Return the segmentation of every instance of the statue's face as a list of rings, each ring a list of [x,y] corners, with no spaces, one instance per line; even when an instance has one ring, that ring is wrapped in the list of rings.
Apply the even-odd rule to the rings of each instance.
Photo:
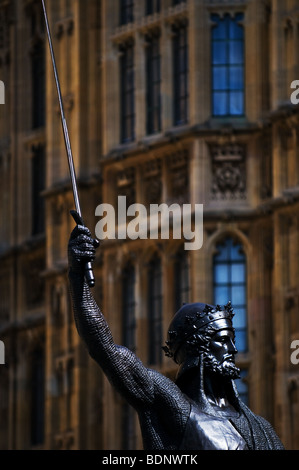
[[[217,326],[217,330],[213,335],[209,343],[208,351],[206,351],[204,358],[205,367],[209,370],[222,376],[230,377],[234,379],[239,377],[239,370],[235,365],[235,356],[237,352],[234,341],[234,333],[229,323],[225,320],[219,320],[219,322],[215,322],[215,326]]]
[[[210,352],[212,356],[216,359],[219,365],[222,365],[226,363],[235,363],[235,355],[237,352],[234,342],[234,332],[228,329],[223,329],[225,330],[220,330],[214,334],[210,343]]]

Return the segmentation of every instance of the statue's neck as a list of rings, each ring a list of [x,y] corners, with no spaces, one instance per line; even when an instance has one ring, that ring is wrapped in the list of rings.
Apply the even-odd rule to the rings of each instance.
[[[200,368],[192,370],[192,375],[189,376],[186,382],[181,385],[182,391],[193,401],[198,404],[206,403],[207,406],[211,405],[215,410],[219,411],[223,410],[229,413],[234,413],[236,411],[229,399],[227,392],[228,388],[228,383],[226,379],[221,377],[217,374],[205,372],[203,380],[202,380]]]
[[[204,391],[206,396],[210,402],[219,406],[228,405],[229,403],[227,395],[227,385],[225,380],[215,374],[210,374],[206,373],[204,379]]]

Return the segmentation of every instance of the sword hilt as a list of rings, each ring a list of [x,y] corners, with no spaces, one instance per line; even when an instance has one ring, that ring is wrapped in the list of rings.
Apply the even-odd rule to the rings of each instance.
[[[85,265],[85,270],[84,268],[86,282],[89,286],[90,287],[94,287],[95,283],[94,273],[93,272],[92,263],[88,261]],[[73,218],[77,225],[81,225],[85,227],[84,222],[82,218],[83,217],[79,215],[77,211],[71,210],[70,212]],[[94,240],[94,244],[99,244],[98,240]]]

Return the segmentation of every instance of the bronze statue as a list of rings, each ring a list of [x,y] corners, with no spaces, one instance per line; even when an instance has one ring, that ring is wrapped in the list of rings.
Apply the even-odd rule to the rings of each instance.
[[[145,367],[135,354],[126,348],[115,344],[106,320],[94,299],[84,276],[85,264],[94,260],[98,242],[92,238],[88,229],[82,225],[77,225],[71,235],[69,243],[69,277],[75,320],[79,334],[86,344],[90,355],[99,364],[111,383],[138,413],[145,450],[254,450],[283,449],[283,445],[270,424],[264,419],[252,413],[239,397],[233,380],[240,375],[234,359],[237,352],[234,344],[233,311],[231,304],[221,307],[197,303],[184,305],[175,315],[169,329],[167,341],[163,351],[179,365],[178,375],[175,382],[156,371]]]

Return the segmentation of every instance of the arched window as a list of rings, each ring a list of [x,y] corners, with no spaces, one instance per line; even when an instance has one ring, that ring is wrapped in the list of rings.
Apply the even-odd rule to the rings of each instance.
[[[189,259],[188,254],[185,250],[180,250],[177,254],[175,261],[174,270],[174,284],[175,306],[175,312],[185,303],[190,303],[190,290],[189,267]]]
[[[133,351],[135,351],[136,347],[135,328],[136,330],[135,309],[135,269],[133,265],[129,265],[123,270],[122,301],[122,305],[123,309],[122,314],[122,344]]]
[[[161,261],[159,257],[154,257],[150,263],[148,274],[148,303],[149,339],[148,360],[150,364],[160,364],[162,359],[162,302],[163,298],[162,289],[162,272]]]
[[[214,304],[224,305],[231,300],[235,313],[233,322],[236,332],[236,346],[239,352],[246,352],[248,347],[247,340],[247,286],[246,263],[246,257],[240,243],[236,242],[231,238],[227,238],[223,241],[218,243],[216,247],[217,251],[213,259],[213,278]]]

